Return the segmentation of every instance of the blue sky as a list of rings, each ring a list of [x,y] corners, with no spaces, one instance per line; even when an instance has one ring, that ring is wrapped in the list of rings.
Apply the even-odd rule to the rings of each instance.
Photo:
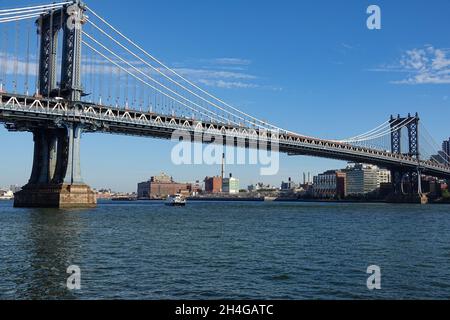
[[[422,121],[438,142],[450,136],[450,44],[448,39],[450,3],[444,0],[426,1],[422,0],[408,1],[298,1],[178,0],[126,1],[127,9],[121,2],[90,0],[88,4],[122,31],[170,66],[183,70],[207,90],[249,113],[295,132],[326,138],[345,138],[368,130],[385,121],[390,114],[419,112]],[[137,183],[163,171],[173,175],[177,181],[192,181],[219,173],[220,168],[216,166],[176,166],[171,163],[170,154],[174,143],[152,139],[95,134],[85,134],[82,141],[82,170],[86,182],[96,188],[107,187],[123,191],[134,191]],[[31,134],[8,133],[2,126],[0,130],[0,185],[25,184],[30,173],[33,148]],[[317,173],[327,169],[345,166],[344,162],[306,157],[289,157],[281,154],[280,172],[277,176],[260,177],[258,166],[231,166],[226,169],[240,178],[242,187],[260,181],[277,185],[289,177],[299,181],[303,171]],[[380,5],[382,14],[382,30],[368,30],[366,26],[366,8],[371,4]],[[0,7],[14,7],[15,1],[0,0]],[[32,5],[41,1],[26,1]]]

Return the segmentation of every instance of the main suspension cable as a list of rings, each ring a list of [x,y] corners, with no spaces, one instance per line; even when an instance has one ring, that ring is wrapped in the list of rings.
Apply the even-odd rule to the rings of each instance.
[[[171,99],[182,105],[183,105],[191,110],[204,116],[207,118],[213,119],[219,123],[220,123],[220,121],[210,115],[205,114],[202,112],[195,109],[183,102],[171,96],[150,84],[146,81],[132,73],[128,70],[102,53],[89,44],[83,40],[82,39],[83,44],[101,56],[108,61],[121,69],[131,76],[154,90]]]
[[[178,77],[187,83],[208,96],[213,99],[239,113],[251,119],[264,125],[269,126],[276,130],[281,131],[295,135],[300,136],[299,134],[280,128],[271,124],[267,122],[254,117],[228,104],[222,100],[206,91],[201,88],[178,73],[174,70],[170,68],[145,50],[137,44],[127,37],[121,32],[109,23],[103,18],[90,8],[91,7],[86,6],[86,9],[92,13],[96,17],[119,35],[143,53],[151,59],[165,68],[170,72]]]
[[[63,2],[51,4],[41,5],[25,7],[21,8],[5,9],[0,9],[0,13],[7,12],[13,12],[25,10],[39,9],[51,7],[61,7],[64,5],[69,4],[74,2],[70,1],[66,1],[68,2]]]
[[[85,35],[91,40],[118,59],[123,62],[134,70],[155,83],[184,100],[214,115],[216,115],[215,113],[208,109],[204,108],[196,103],[181,95],[169,88],[160,83],[156,80],[149,76],[145,73],[128,62],[112,51],[88,34],[84,32],[82,33]],[[174,98],[169,95],[164,94],[166,95],[165,96],[171,99],[173,99]],[[225,120],[227,119],[219,115],[218,116]],[[235,126],[240,124],[234,122]]]

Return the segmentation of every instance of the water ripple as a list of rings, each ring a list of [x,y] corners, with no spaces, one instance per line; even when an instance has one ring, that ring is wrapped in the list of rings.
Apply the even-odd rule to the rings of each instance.
[[[93,210],[72,210],[12,209],[10,202],[0,202],[0,299],[277,299],[448,299],[450,295],[450,211],[448,206],[429,206],[372,204],[272,203],[191,203],[185,208],[169,208],[158,202],[143,202],[123,203],[103,202]],[[366,269],[371,263],[382,267],[382,291],[369,291],[366,286]],[[82,273],[82,290],[71,292],[66,289],[67,267],[73,264],[80,266]]]

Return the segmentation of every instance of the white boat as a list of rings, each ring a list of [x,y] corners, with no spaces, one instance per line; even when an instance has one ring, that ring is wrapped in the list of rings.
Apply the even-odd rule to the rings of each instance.
[[[165,204],[169,206],[185,206],[186,204],[186,198],[184,197],[180,194],[177,194],[169,196],[168,197]]]
[[[12,191],[6,191],[0,190],[0,200],[12,200],[14,199],[14,195]]]

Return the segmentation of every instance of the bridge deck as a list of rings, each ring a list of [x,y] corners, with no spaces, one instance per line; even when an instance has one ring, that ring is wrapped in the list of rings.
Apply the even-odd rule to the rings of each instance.
[[[61,100],[55,99],[38,98],[7,93],[0,93],[0,122],[4,122],[9,130],[24,131],[30,131],[39,126],[58,127],[64,122],[75,122],[84,123],[86,132],[100,132],[171,139],[175,132],[194,134],[207,134],[216,138],[221,137],[223,143],[229,142],[249,148],[259,148],[267,145],[278,148],[280,152],[287,153],[291,155],[307,155],[356,162],[373,164],[390,169],[411,170],[416,170],[418,165],[423,173],[442,178],[450,178],[450,168],[434,162],[421,160],[419,164],[416,158],[404,155],[332,141],[291,134],[285,132],[265,131],[254,128],[240,127],[222,123],[203,122],[190,118],[173,116],[112,107],[82,102],[69,104]]]

